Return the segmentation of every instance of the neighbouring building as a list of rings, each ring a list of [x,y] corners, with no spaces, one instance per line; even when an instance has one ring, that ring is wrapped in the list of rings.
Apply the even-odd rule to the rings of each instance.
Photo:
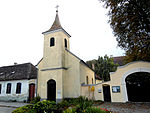
[[[37,70],[35,66],[34,66],[30,63],[26,63],[24,64],[17,64],[10,66],[8,66],[0,67],[0,101],[26,101],[30,100],[36,96],[36,92],[37,76]]]

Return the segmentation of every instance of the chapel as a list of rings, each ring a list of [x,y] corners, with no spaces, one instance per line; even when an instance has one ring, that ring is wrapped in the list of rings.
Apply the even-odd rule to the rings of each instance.
[[[45,99],[57,101],[57,102],[62,100],[64,98],[74,98],[78,97],[82,95],[82,91],[81,86],[85,84],[95,84],[95,74],[93,70],[88,67],[86,63],[70,51],[70,34],[64,30],[60,23],[58,13],[58,9],[56,12],[56,16],[52,26],[51,25],[50,29],[42,33],[44,36],[44,46],[43,57],[39,63],[37,64],[38,70],[37,94],[41,97],[42,100]]]

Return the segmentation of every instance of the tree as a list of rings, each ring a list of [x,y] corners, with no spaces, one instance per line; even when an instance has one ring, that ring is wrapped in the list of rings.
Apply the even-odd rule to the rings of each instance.
[[[130,61],[141,60],[150,61],[150,18],[150,0],[100,0],[98,1],[104,2],[104,6],[109,9],[108,14],[109,18],[109,22],[113,30],[114,36],[118,37],[116,39],[118,43],[118,46],[125,50],[126,51],[127,59],[128,63]]]
[[[116,71],[118,64],[116,64],[113,62],[113,58],[112,57],[108,57],[106,54],[104,57],[100,57],[100,55],[97,60],[93,60],[85,62],[89,65],[89,68],[90,66],[92,69],[92,65],[94,65],[94,69],[95,73],[99,76],[105,81],[111,80],[110,79],[110,74],[108,73]]]

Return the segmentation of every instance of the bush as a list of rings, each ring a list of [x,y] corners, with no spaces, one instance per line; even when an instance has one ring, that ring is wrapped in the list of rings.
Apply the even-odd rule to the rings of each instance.
[[[58,110],[58,108],[55,102],[53,101],[43,100],[43,101],[36,103],[33,108],[35,109],[37,113],[45,113],[43,112],[49,113],[54,112],[54,113],[58,111],[57,108]]]
[[[77,112],[82,112],[89,107],[91,107],[93,105],[93,101],[89,100],[88,99],[88,98],[80,96],[78,99],[78,103],[79,103],[77,106]]]
[[[66,109],[66,110],[62,112],[64,113],[77,113],[76,110],[77,109]]]
[[[44,100],[36,103],[32,105],[28,105],[18,108],[12,112],[15,113],[63,113],[61,112],[66,113],[108,113],[105,109],[95,108],[90,107],[93,105],[93,101],[89,100],[85,97],[79,96],[81,97],[79,97],[75,99],[65,99],[61,102],[57,104],[55,103],[57,102],[52,101]],[[34,100],[39,100],[37,99],[36,99]]]
[[[53,113],[51,112],[56,113],[62,113],[62,110],[59,109],[57,105],[54,101],[50,101],[45,100],[41,101],[36,103],[37,104],[32,105],[28,105],[18,108],[11,113],[46,113],[44,112],[49,113]]]
[[[28,105],[21,107],[14,110],[12,113],[35,113],[37,112],[33,109],[33,105]]]
[[[42,97],[38,96],[34,98],[33,99],[30,103],[34,104],[40,101],[41,98]]]

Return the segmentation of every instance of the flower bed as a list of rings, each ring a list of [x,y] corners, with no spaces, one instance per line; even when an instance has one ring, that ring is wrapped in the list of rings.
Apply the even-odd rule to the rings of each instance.
[[[53,101],[44,100],[36,103],[34,104],[27,105],[22,107],[18,108],[11,113],[111,113],[107,110],[102,108],[99,108],[93,107],[93,103],[95,103],[91,100],[89,100],[86,98],[81,96],[81,97],[74,99],[65,99],[61,102],[57,104]]]

